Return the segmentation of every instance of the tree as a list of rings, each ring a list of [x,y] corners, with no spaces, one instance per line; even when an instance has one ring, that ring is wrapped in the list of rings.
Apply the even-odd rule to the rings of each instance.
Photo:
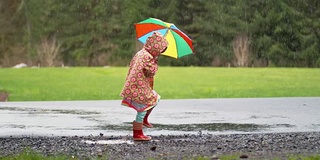
[[[304,51],[302,57],[304,57],[303,60],[302,65],[308,67],[320,67],[320,14],[320,10],[318,9],[320,6],[320,2],[315,0],[308,0],[304,1],[300,0],[295,3],[298,5],[293,5],[297,11],[301,14],[303,18],[301,18],[300,23],[300,36],[302,40],[301,41],[301,50],[303,50]]]
[[[280,1],[271,1],[268,3],[265,1],[256,1],[249,4],[254,11],[251,11],[254,16],[250,24],[250,32],[253,38],[253,44],[252,46],[254,50],[256,60],[263,59],[264,61],[268,61],[269,65],[293,67],[305,66],[309,67],[316,63],[310,59],[318,59],[319,55],[316,46],[317,40],[315,37],[315,33],[310,30],[310,25],[313,21],[313,17],[316,12],[312,12],[307,14],[310,6],[316,6],[315,1],[308,1],[296,0],[292,1],[284,0]]]
[[[22,57],[24,57],[24,53],[25,49],[23,45],[23,27],[25,22],[23,18],[22,19],[23,15],[18,11],[20,11],[24,1],[22,0],[14,0],[16,1],[8,0],[4,0],[0,1],[0,66],[9,66],[14,65],[18,60],[20,64],[22,60]]]
[[[102,54],[106,54],[112,45],[109,41],[107,33],[108,14],[105,10],[111,8],[108,1],[92,0],[84,0],[76,3],[66,0],[50,1],[40,2],[37,0],[33,0],[27,2],[27,12],[28,10],[27,18],[30,24],[29,39],[29,43],[34,45],[42,39],[50,39],[53,37],[57,37],[59,43],[61,43],[61,52],[64,62],[69,65],[85,65],[90,66],[99,64],[98,57]],[[31,48],[35,48],[33,45]]]
[[[238,34],[233,41],[233,51],[235,55],[236,64],[235,65],[239,67],[247,67],[249,62],[249,51],[250,53],[249,44],[249,38],[247,34],[245,33],[243,34]]]
[[[30,64],[36,64],[39,60],[39,55],[43,55],[43,51],[40,52],[39,47],[56,38],[56,43],[62,46],[55,45],[60,62],[54,65],[63,64],[77,66],[93,66],[110,65],[123,66],[128,64],[132,56],[141,46],[136,41],[134,24],[149,17],[154,17],[173,23],[193,40],[195,54],[183,57],[178,60],[163,56],[159,60],[159,65],[186,66],[190,65],[201,66],[251,66],[251,65],[264,67],[269,66],[294,67],[320,67],[320,61],[320,6],[320,2],[316,0],[270,0],[266,1],[232,0],[218,0],[212,1],[196,0],[84,0],[75,2],[67,0],[44,1],[40,0],[2,0],[0,4],[0,65],[9,66],[20,61],[26,61]]]
[[[37,54],[39,61],[42,66],[52,67],[55,65],[55,61],[56,61],[58,57],[59,51],[61,44],[57,43],[56,37],[51,38],[53,39],[42,39],[40,43],[37,47]]]
[[[197,7],[200,7],[195,11],[192,23],[187,26],[189,31],[195,40],[196,56],[198,59],[198,65],[205,65],[224,66],[232,63],[234,56],[232,46],[232,42],[238,34],[246,33],[246,23],[242,19],[242,1],[222,0],[220,1],[199,1],[203,3]]]

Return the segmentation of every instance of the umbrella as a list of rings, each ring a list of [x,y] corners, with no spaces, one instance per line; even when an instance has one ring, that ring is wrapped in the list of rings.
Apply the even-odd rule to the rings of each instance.
[[[154,31],[158,31],[159,32],[164,36],[165,36],[169,44],[167,50],[161,55],[164,55],[175,58],[179,58],[186,55],[192,54],[193,52],[192,40],[184,33],[175,26],[174,24],[166,22],[163,21],[155,18],[149,18],[147,19],[135,24],[136,32],[136,36],[138,40],[144,44],[145,44],[148,37],[151,36]]]

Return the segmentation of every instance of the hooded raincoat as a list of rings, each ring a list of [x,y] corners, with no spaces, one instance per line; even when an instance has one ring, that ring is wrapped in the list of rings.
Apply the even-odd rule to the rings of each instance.
[[[130,63],[130,67],[126,79],[125,84],[120,95],[123,97],[122,105],[130,107],[140,112],[147,110],[155,106],[159,102],[160,97],[153,89],[152,82],[153,84],[153,78],[157,72],[158,68],[157,60],[159,55],[167,48],[168,44],[167,40],[158,32],[154,32],[147,40],[143,48],[138,52],[134,56]]]

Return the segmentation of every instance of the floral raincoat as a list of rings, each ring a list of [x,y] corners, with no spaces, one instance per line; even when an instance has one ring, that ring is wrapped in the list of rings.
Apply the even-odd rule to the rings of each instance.
[[[158,32],[154,32],[147,40],[143,48],[138,52],[134,56],[130,63],[130,67],[126,79],[125,84],[120,95],[124,98],[122,104],[133,108],[139,112],[147,110],[151,108],[157,104],[160,97],[153,89],[152,82],[153,84],[153,78],[157,72],[158,68],[157,60],[159,55],[167,48],[168,44],[167,40]]]

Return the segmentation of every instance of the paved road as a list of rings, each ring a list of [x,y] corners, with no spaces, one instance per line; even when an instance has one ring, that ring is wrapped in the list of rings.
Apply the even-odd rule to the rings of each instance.
[[[171,134],[200,133],[222,134],[229,133],[276,132],[291,132],[320,131],[320,97],[313,97],[301,98],[262,98],[220,99],[197,99],[175,100],[162,100],[150,116],[150,120],[157,127],[152,129],[145,129],[145,133],[150,135]],[[135,110],[120,105],[120,100],[103,100],[101,101],[65,101],[43,102],[0,102],[0,136],[33,135],[59,136],[68,135],[97,135],[101,133],[105,135],[127,135],[131,134],[131,123],[135,117]]]

